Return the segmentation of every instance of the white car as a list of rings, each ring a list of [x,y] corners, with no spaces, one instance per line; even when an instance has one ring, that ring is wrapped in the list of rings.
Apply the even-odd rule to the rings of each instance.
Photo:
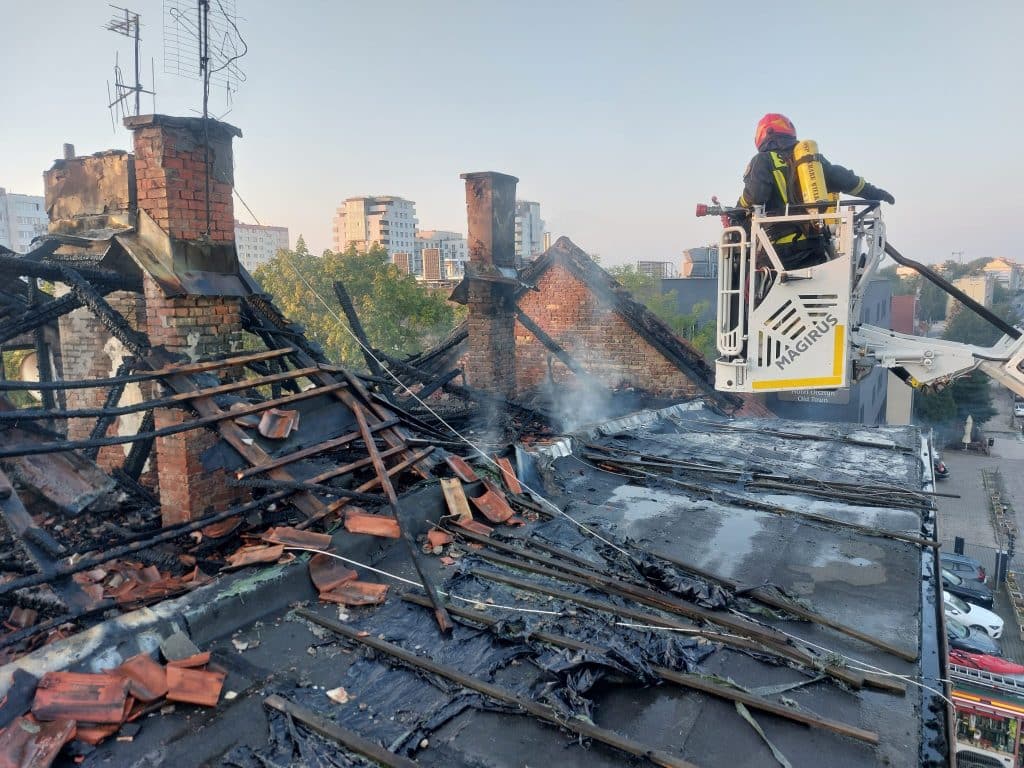
[[[993,639],[1000,639],[1003,629],[1003,619],[993,612],[989,610],[965,601],[959,597],[943,591],[945,617],[951,618],[968,627],[982,630]]]

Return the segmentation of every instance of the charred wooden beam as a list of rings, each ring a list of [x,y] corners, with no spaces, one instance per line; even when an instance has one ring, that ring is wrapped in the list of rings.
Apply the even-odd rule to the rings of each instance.
[[[73,389],[104,388],[123,383],[133,383],[158,379],[171,375],[200,373],[245,365],[250,362],[286,356],[292,352],[292,348],[281,348],[228,358],[187,364],[171,363],[166,366],[143,373],[117,378],[111,378],[57,381],[46,384],[36,382],[8,381],[0,383],[0,391],[19,391],[41,389]]]
[[[103,413],[99,416],[89,436],[89,440],[97,440],[106,435],[107,431],[117,416],[114,411],[124,392],[126,384],[121,383],[110,388],[106,396],[102,409]],[[135,369],[136,361],[134,357],[129,356],[124,358],[115,373],[115,378],[127,376]],[[85,449],[84,453],[89,459],[96,461],[99,451],[99,445]]]
[[[228,481],[230,485],[240,487],[282,490],[299,491],[366,502],[374,504],[382,504],[388,502],[384,497],[362,493],[351,489],[333,487],[315,483],[297,481],[273,480],[253,478],[245,479],[232,479]]]
[[[41,279],[68,284],[68,276],[65,272],[65,266],[51,262],[7,255],[0,255],[0,274]],[[95,286],[107,288],[111,290],[123,290],[139,293],[143,291],[141,276],[128,275],[106,269],[79,267],[74,271],[78,276]],[[54,243],[55,250],[59,243]]]
[[[234,411],[226,412],[220,410],[186,423],[169,426],[146,433],[124,436],[111,436],[94,440],[68,441],[59,443],[18,445],[0,448],[0,458],[51,453],[88,448],[95,446],[118,445],[179,433],[224,422],[252,413],[258,413],[281,405],[328,394],[348,385],[342,382],[329,386],[321,387],[247,406]]]
[[[351,330],[360,344],[360,348],[371,374],[383,380],[384,372],[375,356],[371,351],[370,343],[350,297],[343,283],[339,281],[334,281],[333,286],[336,297],[349,323]],[[389,386],[382,385],[382,392],[389,400],[393,400],[393,395]]]
[[[137,482],[141,476],[154,444],[154,438],[147,438],[133,443],[122,466],[124,473]],[[150,410],[145,413],[138,428],[138,433],[143,434],[153,431],[155,422],[154,412]]]
[[[77,271],[65,266],[61,266],[62,281],[69,285],[72,291],[85,306],[89,308],[110,334],[124,345],[129,351],[138,356],[144,356],[150,349],[150,343],[146,334],[134,330],[123,315],[112,307],[88,281]]]
[[[113,417],[165,407],[183,406],[200,397],[208,397],[255,388],[308,375],[318,370],[315,368],[293,370],[254,379],[244,379],[189,392],[179,393],[166,397],[125,406],[116,405],[130,376],[126,375],[117,377],[118,383],[112,386],[105,405],[101,408],[48,411],[33,409],[25,409],[14,412],[0,413],[0,423],[7,421],[20,422],[34,420],[56,418],[66,419],[70,418]],[[279,400],[282,396],[274,399]]]

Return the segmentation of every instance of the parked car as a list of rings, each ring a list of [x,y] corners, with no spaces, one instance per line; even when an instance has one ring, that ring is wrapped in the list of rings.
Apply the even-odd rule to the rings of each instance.
[[[987,575],[986,570],[978,560],[967,556],[949,552],[943,552],[940,559],[942,567],[962,578],[976,581],[985,582]]]
[[[993,612],[984,608],[970,603],[944,590],[943,594],[945,614],[947,618],[952,618],[970,628],[980,630],[984,632],[994,639],[999,639],[1003,631],[1003,619]]]
[[[985,608],[991,608],[994,602],[993,593],[984,583],[973,580],[966,580],[943,568],[941,572],[942,574],[943,589],[963,599]]]
[[[958,666],[976,669],[1000,675],[1019,678],[1024,681],[1024,665],[1002,658],[950,648],[949,653],[949,659],[950,663]]]
[[[1014,415],[1018,417],[1024,417],[1024,401],[1014,401]]]
[[[946,479],[950,475],[948,468],[942,460],[936,457],[933,462],[934,475],[936,479]]]
[[[947,641],[952,648],[994,656],[1002,656],[1002,651],[998,641],[994,640],[983,632],[970,629],[954,619],[946,618]]]

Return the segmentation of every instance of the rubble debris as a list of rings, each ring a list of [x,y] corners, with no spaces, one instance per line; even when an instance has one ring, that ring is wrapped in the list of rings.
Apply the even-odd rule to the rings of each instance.
[[[318,715],[311,711],[275,694],[266,698],[264,702],[265,706],[283,713],[317,733],[342,745],[347,749],[369,758],[379,764],[391,768],[416,768],[417,764],[413,761],[395,754],[354,732]]]
[[[342,687],[338,687],[326,691],[326,696],[339,705],[349,703],[350,697],[347,691]]]
[[[29,712],[34,699],[38,678],[22,669],[18,668],[13,671],[11,684],[6,694],[0,701],[0,729],[4,728],[16,718]]]
[[[411,667],[439,676],[501,703],[510,704],[522,711],[556,726],[570,731],[583,738],[589,738],[630,754],[648,758],[657,764],[671,768],[696,768],[692,763],[581,719],[566,719],[549,706],[519,695],[510,690],[465,674],[454,668],[417,655],[398,646],[326,618],[306,609],[297,609],[296,614],[352,641],[362,644],[396,659]]]
[[[431,529],[427,534],[427,543],[431,549],[442,547],[447,544],[451,543],[453,539],[452,535],[439,529]]]

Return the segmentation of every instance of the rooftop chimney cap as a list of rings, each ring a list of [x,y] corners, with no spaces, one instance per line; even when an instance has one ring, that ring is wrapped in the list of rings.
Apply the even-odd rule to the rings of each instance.
[[[171,128],[185,129],[198,132],[204,128],[204,120],[200,117],[183,117],[158,114],[145,115],[131,116],[124,118],[123,123],[127,128],[134,130],[150,126],[165,126]],[[227,123],[210,118],[206,121],[209,132],[214,135],[221,133],[236,137],[242,137],[242,132],[239,128]]]
[[[473,180],[489,178],[496,180],[506,179],[518,184],[519,178],[499,172],[493,171],[481,171],[479,172],[470,172],[460,174],[460,178],[466,180]]]

